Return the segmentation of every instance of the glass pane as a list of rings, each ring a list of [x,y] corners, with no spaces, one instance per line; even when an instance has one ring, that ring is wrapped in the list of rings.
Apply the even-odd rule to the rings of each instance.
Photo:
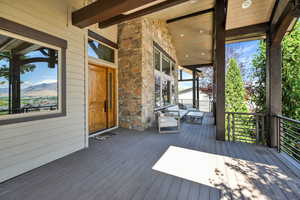
[[[193,91],[192,89],[193,85],[192,81],[185,81],[183,82],[178,82],[178,101],[179,103],[184,105],[190,107],[193,105]]]
[[[171,99],[170,88],[171,86],[170,81],[166,80],[163,80],[162,85],[162,91],[163,105],[165,106],[171,104]]]
[[[160,58],[161,60],[160,56],[160,52],[156,49],[154,47],[154,61],[155,69],[159,71],[160,71],[160,64],[161,66]]]
[[[172,86],[172,102],[173,104],[177,104],[177,95],[175,94],[177,94],[175,85],[173,83]]]
[[[165,74],[170,75],[170,61],[167,59],[163,57],[162,62],[162,72],[167,73]]]
[[[89,39],[88,42],[88,56],[99,59],[103,59],[103,60],[114,63],[115,62],[115,58],[114,49],[108,47],[96,41]]]
[[[188,79],[192,79],[193,78],[192,73],[193,72],[187,73],[189,72],[182,71],[182,79],[184,80]]]
[[[58,109],[58,63],[59,52],[57,50],[35,44],[21,40],[5,36],[0,34],[0,111],[0,115],[7,115],[23,113],[47,111],[52,111]]]
[[[157,74],[155,74],[155,107],[160,107],[161,105],[161,99],[160,95],[161,87],[161,79],[159,75]]]

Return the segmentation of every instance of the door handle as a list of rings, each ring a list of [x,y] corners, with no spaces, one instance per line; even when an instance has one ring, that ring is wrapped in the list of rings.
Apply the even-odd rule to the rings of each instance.
[[[104,112],[107,112],[107,100],[105,100],[104,103]]]

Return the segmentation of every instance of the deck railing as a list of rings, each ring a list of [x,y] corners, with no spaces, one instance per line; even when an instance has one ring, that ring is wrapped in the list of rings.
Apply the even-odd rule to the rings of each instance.
[[[230,112],[226,112],[226,138],[228,141],[239,142],[251,143],[262,144],[266,144],[265,127],[265,115],[261,113],[244,113]]]
[[[278,151],[280,152],[284,152],[299,162],[300,162],[300,121],[294,120],[283,116],[277,115],[275,117],[277,120],[277,125],[278,145]]]
[[[210,112],[212,111],[212,101],[208,100],[200,100],[199,103],[199,108],[201,111]],[[193,107],[193,100],[191,99],[179,99],[178,101],[179,103],[184,105],[188,107]]]

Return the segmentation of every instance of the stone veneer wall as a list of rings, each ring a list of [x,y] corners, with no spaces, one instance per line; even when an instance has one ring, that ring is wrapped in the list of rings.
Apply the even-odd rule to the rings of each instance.
[[[153,41],[157,42],[172,58],[176,60],[176,52],[172,42],[171,36],[169,33],[165,22],[161,21],[144,18],[140,18],[120,24],[118,27],[119,61],[118,68],[119,66],[119,124],[121,127],[139,130],[143,130],[149,127],[153,126],[155,120],[154,109],[154,81],[153,48]],[[175,86],[177,88],[177,79],[176,77]],[[177,77],[177,71],[173,76]]]

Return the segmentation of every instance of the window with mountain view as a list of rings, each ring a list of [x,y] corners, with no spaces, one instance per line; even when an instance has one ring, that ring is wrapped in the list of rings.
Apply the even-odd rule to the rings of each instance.
[[[59,78],[59,62],[60,52],[59,50],[38,44],[0,34],[0,118],[10,115],[36,113],[57,111],[59,108],[59,90],[58,86]]]

